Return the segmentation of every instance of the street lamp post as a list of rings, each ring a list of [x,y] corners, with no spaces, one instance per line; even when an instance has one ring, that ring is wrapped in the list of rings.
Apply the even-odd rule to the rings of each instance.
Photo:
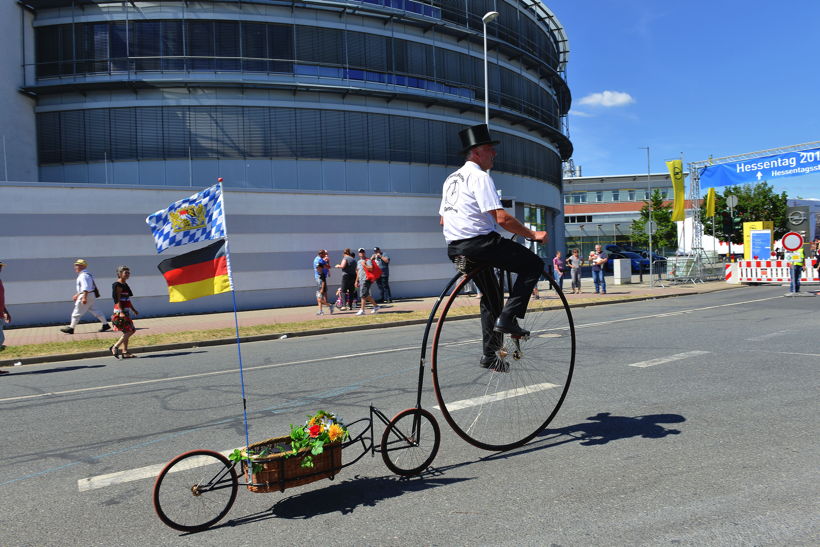
[[[651,177],[650,146],[639,147],[646,150],[647,158],[647,186],[649,194],[648,204],[649,220],[647,227],[649,247],[649,282],[650,288],[653,288],[653,258],[652,235],[654,224],[652,216],[652,206]]]
[[[499,12],[493,11],[489,11],[482,17],[483,27],[483,45],[484,79],[485,105],[485,123],[489,128],[489,99],[488,76],[488,63],[487,40],[487,25],[499,16]]]

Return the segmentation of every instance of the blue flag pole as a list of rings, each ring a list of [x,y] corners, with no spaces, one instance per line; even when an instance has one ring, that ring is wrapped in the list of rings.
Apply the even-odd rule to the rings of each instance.
[[[224,220],[227,216],[223,203],[223,220],[225,236],[225,249],[229,280],[230,281],[234,316],[236,340],[240,378],[241,393],[243,408],[243,419],[245,438],[245,446],[247,451],[249,447],[249,427],[247,411],[247,403],[245,387],[243,363],[239,328],[235,286],[233,280],[230,256],[228,230],[227,229],[226,221]],[[247,462],[249,476],[251,471],[250,453],[247,453]],[[220,177],[217,182],[222,183],[223,179]]]

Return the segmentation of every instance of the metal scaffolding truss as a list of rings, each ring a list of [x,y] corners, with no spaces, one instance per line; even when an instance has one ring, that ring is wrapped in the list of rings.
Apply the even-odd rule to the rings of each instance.
[[[702,245],[702,227],[699,203],[701,198],[700,179],[700,174],[703,168],[713,165],[717,165],[747,160],[816,148],[820,147],[820,140],[812,142],[752,152],[748,153],[718,158],[710,158],[706,160],[689,163],[690,185],[689,197],[692,207],[693,230],[691,251],[686,255],[693,259],[693,281],[703,281],[704,262],[705,254]]]

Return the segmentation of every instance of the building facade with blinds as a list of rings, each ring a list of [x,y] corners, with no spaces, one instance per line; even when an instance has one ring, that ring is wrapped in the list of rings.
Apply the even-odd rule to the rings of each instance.
[[[379,246],[394,258],[390,281],[395,296],[433,294],[451,273],[436,217],[442,181],[463,162],[457,132],[484,119],[483,14],[494,10],[501,15],[488,26],[490,127],[500,144],[493,175],[505,204],[522,220],[551,233],[552,243],[539,251],[546,255],[563,246],[561,164],[573,151],[564,125],[571,100],[565,77],[569,44],[559,21],[542,2],[527,0],[454,0],[280,1],[274,0],[176,1],[28,0],[1,8],[21,34],[19,59],[3,61],[2,70],[14,76],[14,100],[29,105],[15,110],[28,121],[28,148],[16,143],[20,153],[34,158],[33,179],[7,176],[0,192],[13,192],[36,212],[38,203],[56,200],[61,225],[25,220],[7,237],[55,236],[54,247],[38,251],[42,257],[18,243],[18,274],[25,283],[53,282],[43,268],[76,255],[96,261],[104,271],[128,261],[153,313],[220,308],[228,299],[167,307],[143,220],[146,215],[223,177],[240,305],[270,307],[307,303],[313,298],[311,260],[318,248],[328,248],[335,262],[342,249]],[[33,320],[50,315],[55,294],[31,306]],[[91,250],[65,239],[85,236],[102,238]],[[2,213],[29,216],[0,199]],[[14,283],[15,268],[7,266],[7,285]]]

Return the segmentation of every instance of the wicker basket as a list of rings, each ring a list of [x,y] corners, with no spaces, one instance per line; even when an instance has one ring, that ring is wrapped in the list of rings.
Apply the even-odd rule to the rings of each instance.
[[[313,456],[314,467],[300,467],[304,456],[310,452],[308,448],[301,449],[296,456],[287,457],[282,453],[265,456],[251,456],[251,461],[255,464],[262,464],[262,469],[257,472],[252,472],[249,478],[246,460],[243,460],[243,470],[248,483],[248,489],[253,492],[262,493],[276,491],[283,491],[287,488],[304,485],[325,478],[333,478],[342,467],[341,454],[341,442],[325,444],[323,453]],[[267,447],[272,449],[277,445],[284,445],[289,446],[291,440],[289,436],[280,436],[249,445],[251,449],[259,449]],[[243,451],[243,457],[247,452]]]

